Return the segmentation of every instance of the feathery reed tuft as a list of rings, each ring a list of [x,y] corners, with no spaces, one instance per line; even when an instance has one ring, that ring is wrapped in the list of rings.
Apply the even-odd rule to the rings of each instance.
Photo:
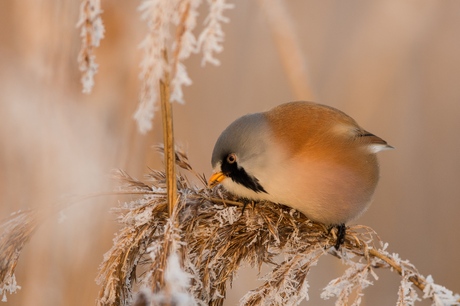
[[[124,204],[115,210],[124,227],[116,237],[112,248],[106,255],[101,267],[98,282],[101,286],[99,305],[129,305],[152,301],[156,305],[222,305],[226,296],[227,282],[231,283],[239,268],[244,263],[259,267],[265,263],[273,268],[264,278],[264,284],[246,294],[241,301],[241,305],[295,305],[308,298],[308,273],[322,256],[331,255],[339,258],[349,267],[341,277],[333,280],[324,288],[321,297],[325,299],[337,298],[336,305],[360,304],[364,289],[377,279],[376,268],[389,268],[401,275],[397,305],[412,305],[420,299],[414,287],[424,291],[422,298],[449,305],[459,304],[459,296],[441,286],[433,284],[431,276],[424,278],[412,264],[386,251],[387,246],[370,227],[357,225],[348,227],[344,243],[339,252],[335,250],[336,231],[314,222],[295,210],[288,207],[267,202],[252,203],[243,213],[241,200],[227,193],[223,189],[192,186],[184,175],[178,175],[179,202],[174,209],[173,218],[169,219],[167,207],[165,173],[160,171],[151,171],[147,178],[148,183],[138,182],[120,170],[119,176],[125,183],[124,192],[144,193],[142,198]],[[178,152],[176,156],[177,165],[195,174],[205,187],[206,177],[194,173],[184,153]],[[140,287],[140,292],[136,298],[132,296]],[[276,262],[280,255],[284,260]]]
[[[4,303],[7,300],[6,293],[14,293],[22,287],[17,285],[15,275],[14,273],[23,247],[29,240],[39,224],[37,211],[33,210],[26,210],[14,213],[0,224],[0,230],[1,234],[0,239],[0,294]]]
[[[313,222],[294,209],[265,201],[251,204],[243,213],[243,201],[227,193],[221,188],[207,189],[205,177],[195,172],[183,152],[176,150],[175,159],[177,165],[196,176],[203,187],[193,186],[183,174],[177,174],[178,204],[174,206],[173,214],[169,217],[165,171],[151,170],[144,182],[132,178],[124,171],[118,171],[117,176],[123,183],[118,193],[141,197],[125,203],[114,209],[124,226],[115,237],[113,246],[104,256],[97,280],[101,287],[97,305],[222,305],[226,296],[227,283],[231,283],[241,264],[249,264],[258,268],[265,264],[273,269],[264,276],[262,285],[248,292],[241,300],[241,305],[296,305],[308,297],[308,273],[322,256],[332,255],[340,259],[348,268],[341,276],[329,282],[321,294],[322,299],[336,298],[336,305],[360,305],[364,289],[378,279],[375,271],[379,268],[387,268],[398,273],[401,277],[396,306],[409,306],[422,299],[431,299],[434,305],[460,305],[460,296],[433,281],[432,276],[423,277],[409,261],[401,259],[398,254],[387,252],[388,244],[384,244],[376,233],[370,227],[355,225],[347,228],[344,244],[338,252],[334,247],[337,238],[335,229],[329,229],[325,225]],[[29,240],[36,229],[46,218],[68,207],[68,203],[42,210],[28,210],[15,213],[0,224],[0,293],[6,302],[6,293],[13,293],[20,289],[16,282],[14,272],[24,244]],[[416,288],[423,292],[420,297]]]
[[[79,68],[82,73],[81,82],[83,86],[83,92],[88,94],[91,92],[94,85],[94,78],[98,69],[98,65],[95,60],[95,49],[100,46],[100,41],[103,39],[105,30],[101,17],[102,11],[100,3],[100,0],[83,0],[80,6],[80,17],[77,26],[80,30],[80,36],[82,40],[82,43],[80,51],[78,55],[78,62]]]

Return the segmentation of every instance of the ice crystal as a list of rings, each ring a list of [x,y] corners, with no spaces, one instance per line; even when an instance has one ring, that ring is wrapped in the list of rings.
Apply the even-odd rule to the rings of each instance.
[[[350,266],[342,276],[331,281],[323,290],[321,294],[321,298],[326,299],[333,297],[337,297],[336,305],[348,305],[349,298],[354,290],[356,293],[356,297],[352,305],[360,305],[362,293],[362,290],[374,283],[369,279],[369,275],[372,269],[370,265],[351,261],[345,261]]]
[[[204,28],[197,38],[194,33],[197,23],[198,9],[203,0],[144,0],[140,6],[142,13],[142,18],[146,20],[149,29],[147,35],[141,44],[144,54],[141,64],[141,75],[142,85],[139,104],[134,116],[141,133],[145,133],[151,129],[159,93],[159,83],[161,79],[170,85],[171,90],[170,101],[184,103],[183,86],[191,85],[192,81],[188,74],[184,61],[190,57],[193,52],[203,53],[203,62],[209,62],[215,64],[219,63],[214,54],[221,52],[224,35],[220,23],[230,21],[222,15],[225,10],[234,7],[223,0],[215,0],[209,1],[209,13],[205,21]],[[175,35],[170,34],[175,28]]]
[[[165,1],[159,0],[144,0],[138,9],[142,12],[142,19],[147,20],[148,29],[148,33],[140,45],[144,52],[143,59],[141,63],[141,74],[142,86],[140,100],[138,107],[134,115],[135,120],[137,121],[140,132],[145,133],[152,128],[152,122],[155,110],[155,104],[158,98],[158,88],[160,79],[164,77],[165,73],[169,73],[170,69],[165,56],[167,40],[170,38],[170,21],[172,17],[176,0]]]
[[[228,3],[224,0],[208,0],[209,8],[209,13],[205,21],[205,28],[198,37],[198,45],[197,50],[203,54],[202,65],[209,63],[215,65],[220,65],[220,61],[215,56],[216,53],[222,52],[223,48],[222,44],[224,40],[224,33],[222,29],[222,23],[229,22],[229,18],[224,16],[224,11],[230,9],[234,8],[234,5]]]
[[[430,298],[434,301],[432,305],[438,306],[451,305],[460,305],[460,294],[453,294],[453,292],[443,286],[434,283],[433,277],[430,274],[426,279],[426,285],[423,291],[424,295],[423,294],[423,299]]]
[[[398,295],[397,306],[411,306],[415,304],[415,302],[420,300],[417,293],[414,288],[413,284],[410,280],[411,275],[413,274],[407,274],[402,277],[399,289],[398,290]]]
[[[22,286],[17,285],[15,274],[14,274],[7,276],[7,279],[5,279],[0,288],[0,295],[2,295],[2,302],[6,302],[7,301],[7,297],[6,294],[8,293],[10,294],[18,292],[16,291],[22,288],[20,287]]]
[[[94,85],[94,77],[97,72],[98,66],[95,60],[94,50],[100,45],[100,42],[103,38],[105,29],[101,17],[102,12],[100,4],[100,0],[83,0],[80,7],[80,18],[77,23],[77,27],[80,28],[80,36],[82,40],[81,48],[78,57],[79,68],[82,73],[81,81],[83,86],[83,93],[90,93]]]

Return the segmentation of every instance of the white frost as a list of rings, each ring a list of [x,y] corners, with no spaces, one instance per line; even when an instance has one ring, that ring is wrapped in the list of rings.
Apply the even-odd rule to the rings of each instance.
[[[6,302],[7,300],[6,292],[7,293],[12,294],[18,292],[16,291],[21,289],[22,288],[18,285],[17,284],[16,279],[14,274],[10,276],[7,276],[4,281],[3,286],[0,287],[0,295],[2,295],[2,302]]]
[[[81,28],[80,36],[82,40],[81,50],[78,56],[79,69],[82,73],[81,82],[83,86],[83,93],[90,93],[94,85],[94,77],[98,70],[98,66],[95,61],[94,49],[100,46],[100,42],[104,37],[105,30],[101,16],[102,12],[100,2],[100,0],[86,0],[81,2],[79,20],[77,23],[77,27]]]
[[[459,305],[460,295],[456,294],[454,295],[452,291],[440,285],[434,283],[433,277],[430,275],[426,277],[426,286],[424,290],[424,294],[423,298],[433,298],[433,305],[437,306],[454,305]]]
[[[234,4],[229,4],[224,0],[208,0],[209,8],[210,11],[205,21],[206,27],[199,36],[198,41],[197,53],[198,52],[202,51],[203,55],[202,63],[203,67],[207,62],[214,65],[220,65],[220,61],[213,55],[216,53],[220,53],[223,49],[224,33],[222,29],[221,23],[225,23],[229,22],[229,19],[223,15],[224,11],[230,9],[234,8]]]

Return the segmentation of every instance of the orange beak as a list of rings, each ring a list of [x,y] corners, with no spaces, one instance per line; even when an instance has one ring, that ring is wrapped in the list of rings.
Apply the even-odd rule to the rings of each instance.
[[[221,183],[226,177],[223,173],[219,171],[220,172],[213,173],[208,182],[208,187],[211,188]]]

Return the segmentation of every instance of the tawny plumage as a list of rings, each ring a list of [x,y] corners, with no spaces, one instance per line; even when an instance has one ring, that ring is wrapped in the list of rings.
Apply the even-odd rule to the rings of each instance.
[[[210,186],[220,183],[230,192],[249,199],[270,201],[287,205],[300,211],[312,220],[330,225],[342,225],[356,218],[364,212],[370,203],[379,178],[379,170],[376,153],[383,150],[392,148],[385,141],[361,128],[351,117],[334,108],[310,102],[291,102],[276,107],[266,112],[251,114],[239,118],[223,131],[216,143],[212,156],[213,175],[210,180]]]

